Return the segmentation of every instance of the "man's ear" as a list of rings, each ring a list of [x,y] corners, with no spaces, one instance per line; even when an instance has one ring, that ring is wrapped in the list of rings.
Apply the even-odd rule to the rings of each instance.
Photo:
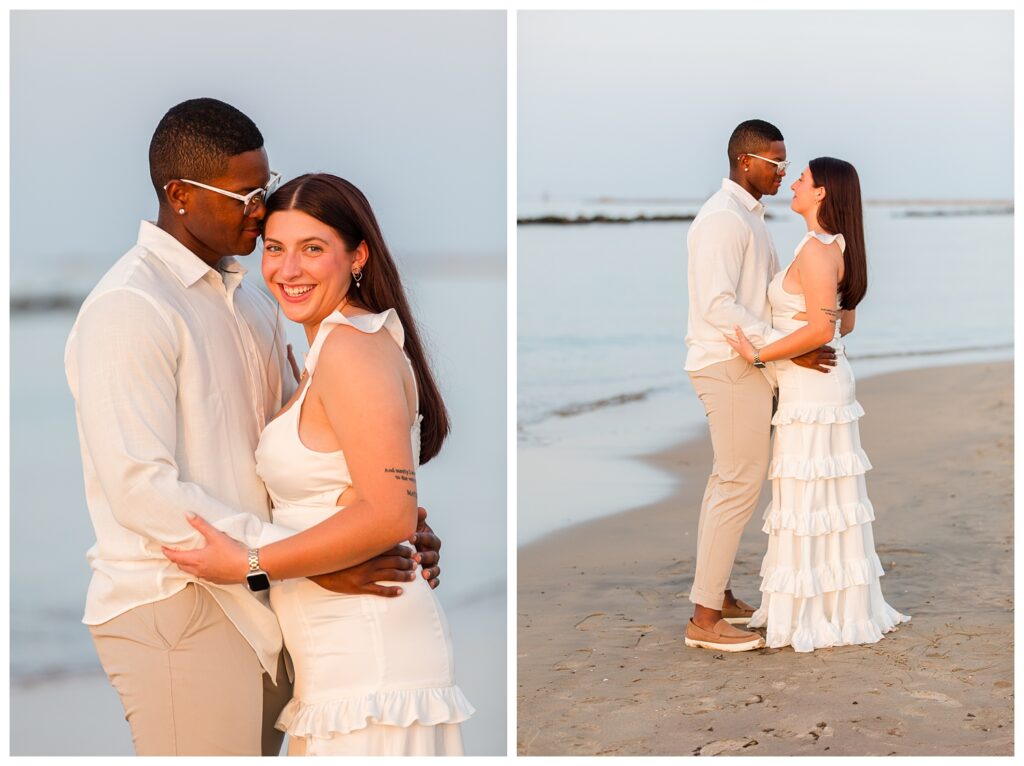
[[[176,214],[181,210],[188,211],[191,197],[191,190],[188,184],[183,183],[177,180],[173,180],[167,183],[163,191],[164,198]]]

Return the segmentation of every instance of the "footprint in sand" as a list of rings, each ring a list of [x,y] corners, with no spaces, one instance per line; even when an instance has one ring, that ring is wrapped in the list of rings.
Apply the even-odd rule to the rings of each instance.
[[[672,575],[690,573],[693,567],[693,562],[682,561],[680,562],[676,562],[662,568],[657,571],[657,576]]]
[[[797,735],[796,739],[803,740],[817,741],[821,738],[832,737],[834,734],[834,729],[826,722],[818,722],[814,728],[807,732]]]
[[[662,601],[662,595],[657,591],[649,589],[637,589],[636,592],[647,604],[656,605]]]
[[[579,649],[571,656],[554,664],[553,669],[557,671],[563,671],[568,670],[574,672],[579,669],[586,667],[592,667],[590,660],[593,653],[593,649]]]
[[[901,721],[891,719],[884,719],[880,716],[870,719],[854,721],[851,721],[851,728],[855,731],[870,738],[877,739],[882,737],[903,736],[905,729],[905,724]]]
[[[588,630],[600,624],[600,618],[606,617],[607,613],[600,612],[596,613],[591,613],[575,624],[575,628],[579,630]]]
[[[891,546],[883,544],[876,544],[875,548],[877,554],[895,554],[924,555],[925,551],[917,549],[905,547]]]
[[[618,648],[635,648],[644,637],[655,631],[654,625],[636,622],[631,618],[624,614],[609,615],[608,613],[599,612],[589,614],[574,625],[575,629],[583,632],[594,631],[604,634],[610,634],[611,645]]]
[[[925,690],[919,690],[915,691],[905,692],[916,699],[934,701],[952,707],[962,707],[962,703],[940,692],[929,691]]]
[[[705,697],[696,699],[688,698],[676,706],[675,711],[683,715],[697,715],[722,710],[724,706],[711,697]]]
[[[754,746],[758,744],[757,740],[748,738],[717,740],[706,744],[701,747],[696,749],[693,754],[697,756],[711,756],[729,752],[741,751]]]

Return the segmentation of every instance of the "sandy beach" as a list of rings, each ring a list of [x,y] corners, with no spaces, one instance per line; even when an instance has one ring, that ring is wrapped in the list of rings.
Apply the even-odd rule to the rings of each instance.
[[[868,414],[860,421],[863,445],[875,468],[866,475],[875,510],[874,537],[886,573],[880,584],[889,603],[914,619],[874,645],[833,648],[800,655],[788,648],[729,654],[685,648],[682,635],[692,608],[687,596],[692,582],[699,503],[712,459],[708,440],[680,445],[650,457],[651,464],[680,477],[679,491],[665,501],[571,527],[518,550],[518,753],[524,755],[1013,755],[1013,407],[1012,362],[909,371],[871,378],[858,383],[858,398]],[[733,573],[733,590],[748,602],[760,602],[758,571],[766,542],[759,517],[770,496],[766,486],[755,516],[747,526]]]

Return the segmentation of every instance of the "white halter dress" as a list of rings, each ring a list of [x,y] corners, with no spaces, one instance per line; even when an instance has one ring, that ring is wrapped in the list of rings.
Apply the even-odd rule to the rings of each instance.
[[[769,470],[773,500],[765,513],[763,531],[770,535],[761,570],[762,603],[749,622],[750,627],[767,627],[766,644],[770,647],[792,646],[798,653],[838,645],[873,643],[902,622],[910,620],[885,603],[878,580],[884,573],[874,547],[871,524],[875,515],[867,494],[864,474],[872,467],[860,444],[857,421],[865,413],[855,398],[855,383],[837,323],[831,346],[837,351],[837,365],[824,375],[783,360],[774,363],[779,385],[773,452]],[[807,323],[793,315],[806,311],[805,296],[787,293],[782,286],[788,269],[777,274],[767,288],[775,328],[790,334]],[[843,236],[808,232],[795,250],[797,254],[812,235],[827,245],[837,241],[845,251]]]
[[[304,578],[272,583],[270,598],[295,669],[294,695],[279,717],[277,727],[290,735],[289,755],[462,755],[460,724],[475,711],[455,683],[451,640],[445,615],[427,581],[418,572],[415,581],[401,583],[403,594],[394,598],[334,594]],[[339,511],[336,500],[353,483],[342,451],[324,453],[308,449],[299,438],[300,413],[326,336],[339,324],[367,333],[386,331],[404,348],[404,331],[394,309],[382,313],[347,317],[336,311],[323,321],[306,357],[308,380],[296,402],[264,428],[256,453],[257,469],[273,502],[273,521],[296,530],[308,529]],[[417,415],[410,434],[416,466],[419,460],[421,415]]]

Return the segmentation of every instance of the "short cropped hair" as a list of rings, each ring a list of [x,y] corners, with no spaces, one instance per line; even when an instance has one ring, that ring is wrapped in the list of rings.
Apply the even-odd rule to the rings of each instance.
[[[151,179],[160,201],[164,201],[163,188],[169,181],[184,178],[197,181],[205,181],[216,177],[224,172],[231,157],[249,151],[261,149],[264,144],[263,136],[252,120],[233,106],[213,98],[198,98],[183,102],[171,108],[160,121],[150,142],[149,157]]]
[[[784,141],[783,135],[777,127],[763,120],[755,119],[742,122],[734,130],[730,137],[728,145],[729,163],[731,168],[737,167],[738,157],[748,153],[758,154],[766,150],[773,141]]]

